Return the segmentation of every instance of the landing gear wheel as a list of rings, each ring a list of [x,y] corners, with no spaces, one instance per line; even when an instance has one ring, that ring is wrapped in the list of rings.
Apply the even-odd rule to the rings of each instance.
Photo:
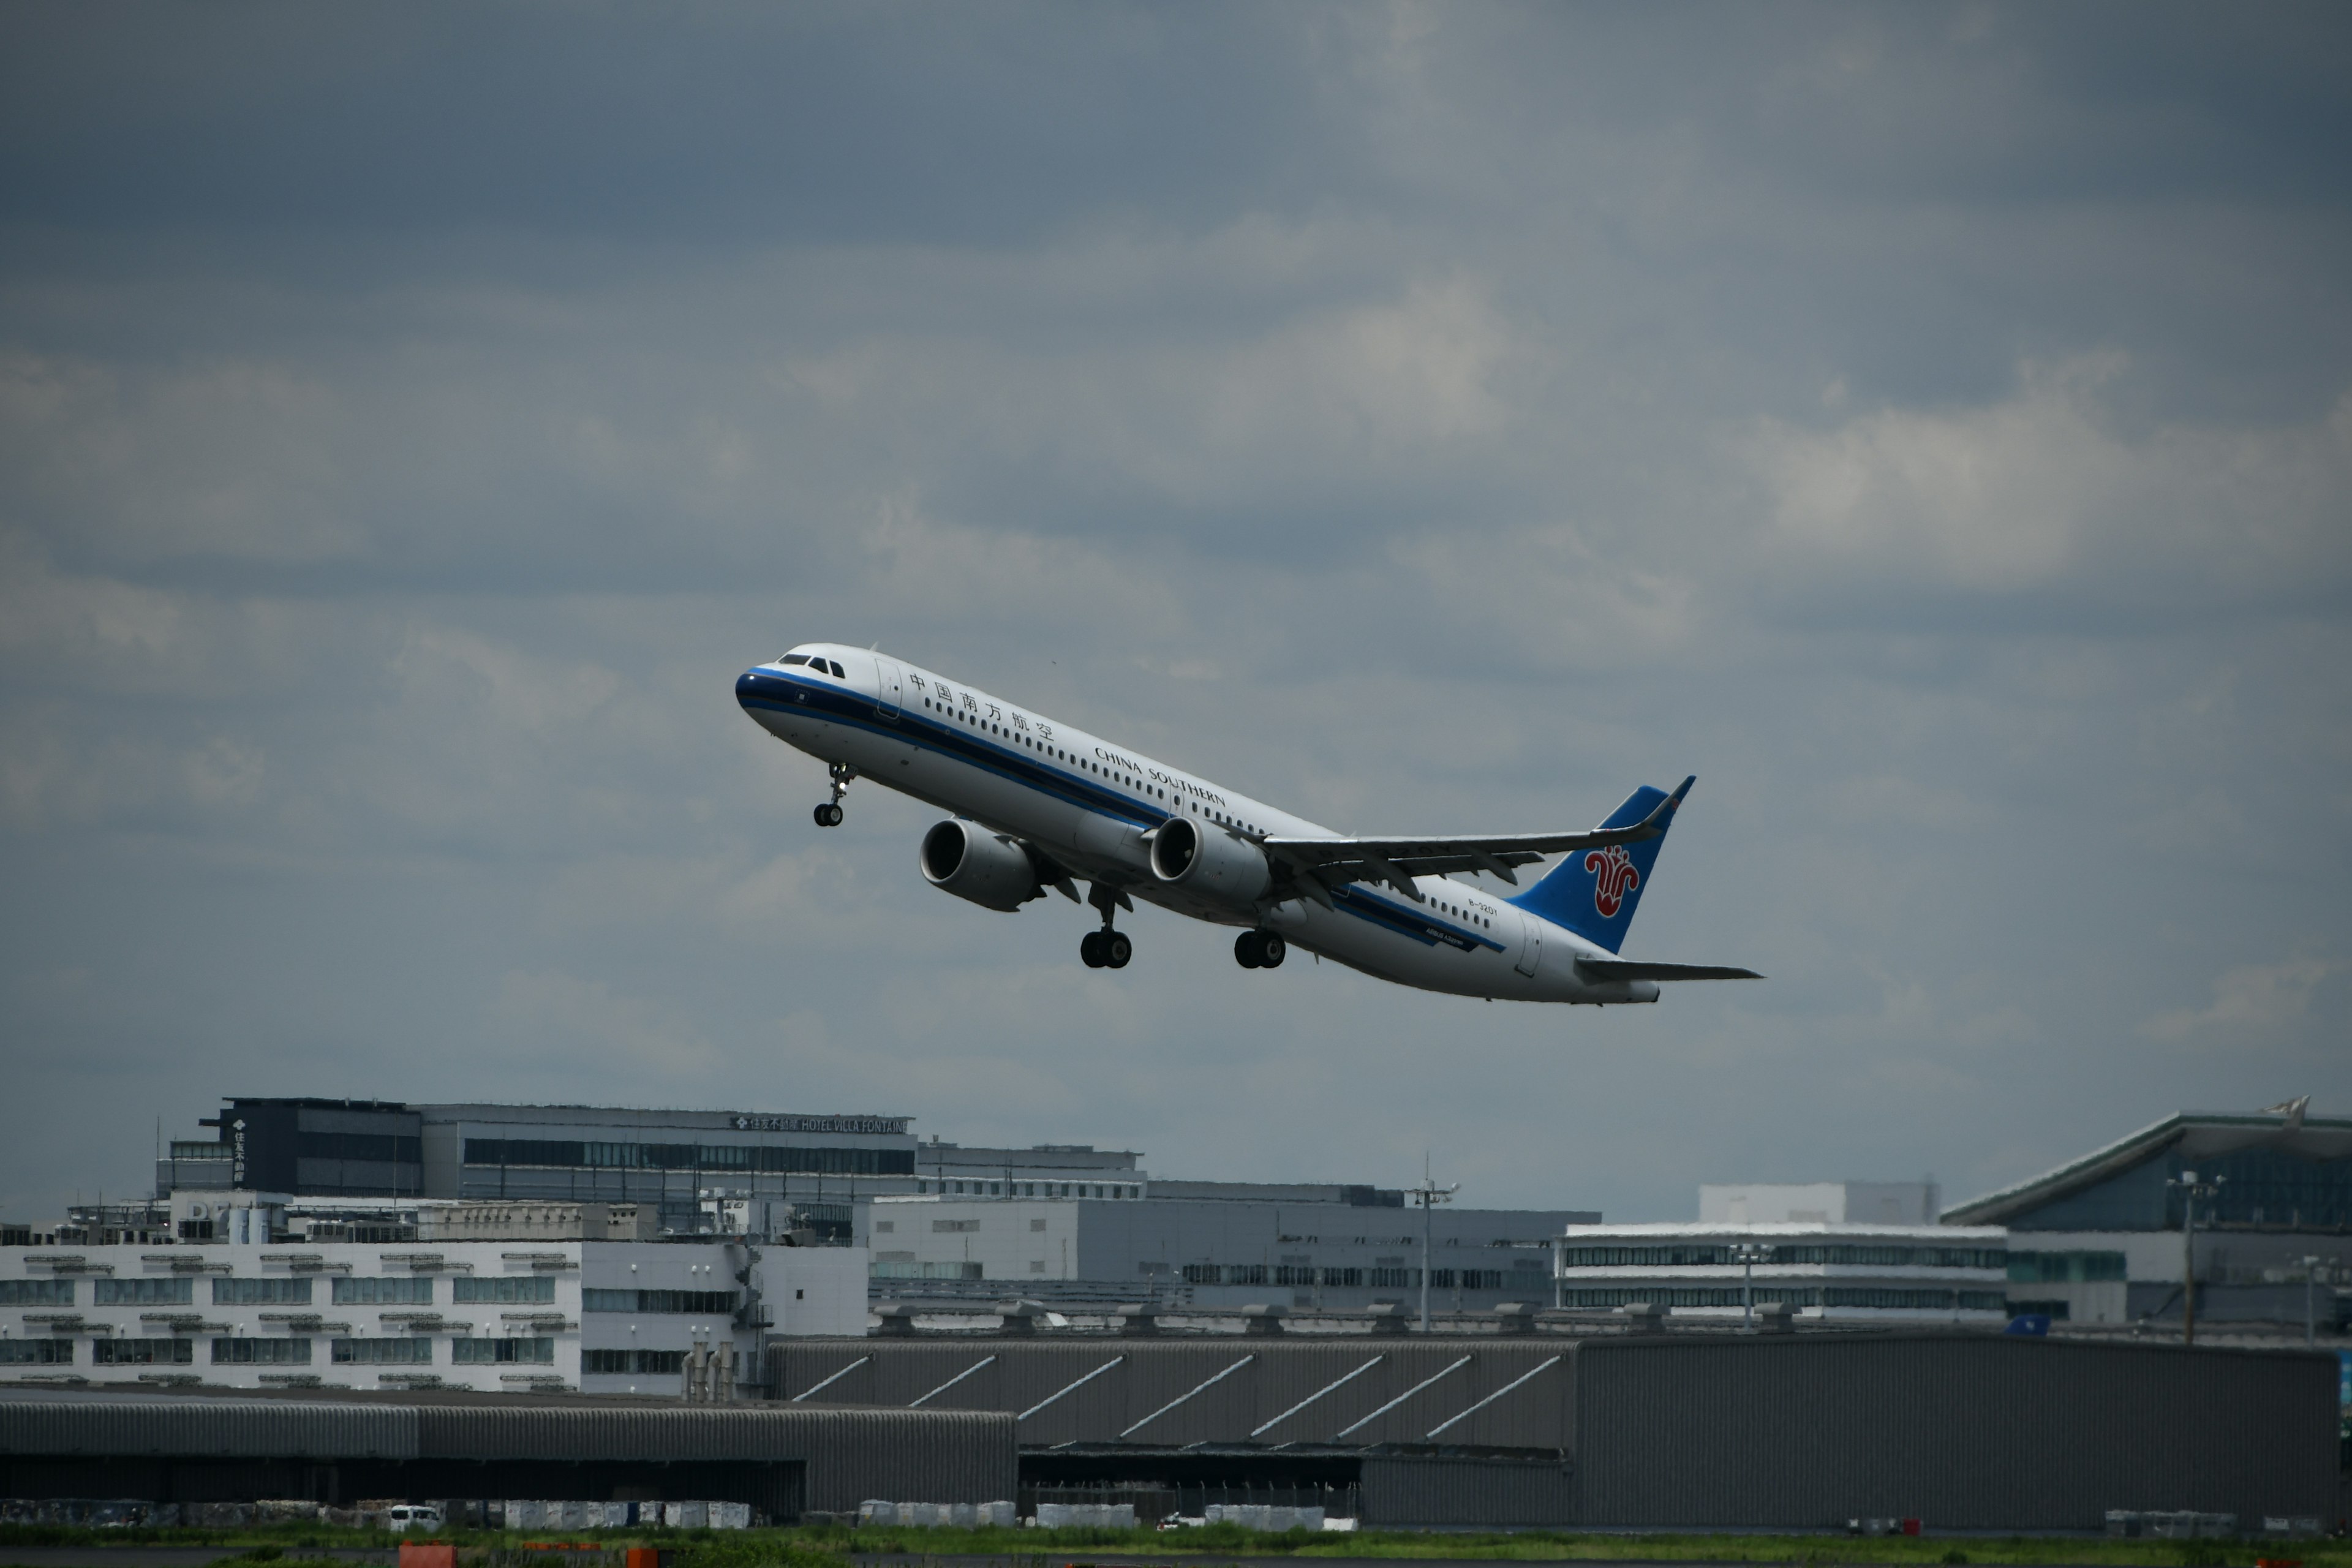
[[[1105,967],[1121,969],[1127,966],[1132,955],[1132,942],[1125,933],[1114,930],[1097,933]]]
[[[816,807],[814,814],[816,824],[821,826],[837,826],[844,821],[844,812],[840,803],[849,784],[858,776],[856,769],[846,764],[835,763],[829,765],[830,789],[830,801]]]
[[[1083,962],[1088,969],[1104,967],[1103,942],[1104,932],[1091,931],[1083,935],[1080,945],[1080,954]]]
[[[1236,937],[1234,943],[1234,955],[1239,965],[1245,969],[1255,969],[1263,966],[1264,961],[1261,946],[1261,933],[1255,931],[1244,931]]]
[[[1273,932],[1261,932],[1259,936],[1257,950],[1260,966],[1267,969],[1279,968],[1286,955],[1286,943],[1281,936]]]

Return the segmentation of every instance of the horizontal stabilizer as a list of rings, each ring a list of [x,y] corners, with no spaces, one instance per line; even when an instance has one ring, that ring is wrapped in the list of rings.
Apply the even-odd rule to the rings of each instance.
[[[1580,958],[1575,964],[1580,974],[1589,981],[1642,981],[1663,982],[1765,978],[1760,974],[1746,968],[1586,959]]]

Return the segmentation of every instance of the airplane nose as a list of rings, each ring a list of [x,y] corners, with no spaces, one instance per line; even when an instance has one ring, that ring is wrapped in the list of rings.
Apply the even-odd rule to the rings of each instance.
[[[759,694],[764,676],[761,668],[755,667],[739,676],[735,689],[740,705],[746,706]]]

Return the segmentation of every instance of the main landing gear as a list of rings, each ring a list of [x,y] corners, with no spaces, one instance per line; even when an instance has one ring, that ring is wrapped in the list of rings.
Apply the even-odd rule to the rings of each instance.
[[[1253,930],[1241,932],[1234,942],[1234,954],[1241,966],[1246,969],[1279,967],[1286,955],[1286,943],[1284,938],[1276,932]]]
[[[1090,887],[1087,900],[1102,913],[1103,928],[1083,936],[1080,946],[1081,959],[1088,968],[1123,969],[1131,959],[1133,949],[1131,938],[1113,928],[1113,910],[1117,904],[1124,901],[1117,890],[1098,882]]]
[[[1082,938],[1080,947],[1082,960],[1087,967],[1118,969],[1126,966],[1132,957],[1132,942],[1128,935],[1111,928],[1088,933]]]
[[[814,823],[820,826],[838,826],[844,820],[844,811],[840,802],[849,784],[858,776],[856,769],[846,764],[835,763],[830,765],[831,800],[815,807],[814,813]]]

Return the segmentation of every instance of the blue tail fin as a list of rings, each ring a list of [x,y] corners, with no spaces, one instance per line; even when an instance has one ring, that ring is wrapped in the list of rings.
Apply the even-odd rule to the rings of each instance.
[[[1589,939],[1611,953],[1619,952],[1643,892],[1647,887],[1667,828],[1694,780],[1687,778],[1672,797],[1656,836],[1636,843],[1572,853],[1530,889],[1508,902]],[[1637,790],[1600,826],[1606,829],[1640,824],[1671,798],[1664,792],[1644,785]]]

